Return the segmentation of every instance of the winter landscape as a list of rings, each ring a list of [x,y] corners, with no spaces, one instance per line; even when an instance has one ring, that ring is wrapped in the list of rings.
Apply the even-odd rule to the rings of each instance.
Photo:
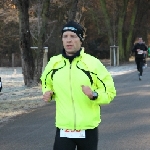
[[[25,87],[24,85],[22,71],[21,67],[13,68],[6,68],[1,67],[0,70],[0,77],[2,78],[2,82],[3,88],[1,93],[0,94],[0,123],[3,122],[7,121],[11,118],[17,115],[24,113],[26,113],[40,106],[42,106],[46,103],[42,100],[42,94],[40,85],[36,87],[30,88]]]
[[[5,122],[9,121],[8,120],[12,119],[12,117],[25,113],[31,112],[31,111],[35,110],[35,108],[42,106],[46,104],[42,99],[41,85],[40,85],[36,87],[28,88],[24,86],[22,71],[22,68],[20,67],[9,68],[7,67],[0,67],[0,77],[2,78],[2,82],[3,86],[2,92],[0,92],[0,123]],[[136,69],[135,64],[127,64],[129,65],[124,65],[116,67],[108,66],[106,67],[113,77],[117,75],[125,74],[131,72],[136,71]]]

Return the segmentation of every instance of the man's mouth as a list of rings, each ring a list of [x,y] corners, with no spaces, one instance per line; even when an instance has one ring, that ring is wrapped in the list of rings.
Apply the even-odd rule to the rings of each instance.
[[[72,46],[74,45],[68,45],[65,47],[70,48],[74,47]]]

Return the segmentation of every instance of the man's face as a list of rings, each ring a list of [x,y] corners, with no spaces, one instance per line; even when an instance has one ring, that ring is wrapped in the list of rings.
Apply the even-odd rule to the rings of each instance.
[[[80,39],[76,34],[76,33],[69,31],[67,31],[63,33],[62,38],[63,45],[67,55],[69,56],[73,56],[78,50],[80,50],[82,42],[81,43]]]
[[[143,42],[142,38],[139,38],[138,41],[139,43],[143,43]]]

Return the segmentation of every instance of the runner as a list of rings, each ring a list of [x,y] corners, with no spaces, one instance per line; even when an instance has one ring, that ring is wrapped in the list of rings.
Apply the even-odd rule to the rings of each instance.
[[[98,126],[101,121],[100,114],[100,105],[109,104],[113,100],[116,95],[116,91],[115,89],[113,80],[110,74],[99,60],[92,56],[84,52],[84,48],[80,46],[84,40],[84,35],[85,35],[83,27],[75,22],[71,21],[65,25],[62,30],[62,40],[64,49],[60,55],[52,57],[46,67],[41,77],[43,94],[43,98],[46,102],[50,100],[52,96],[56,102],[56,133],[54,146],[53,150],[73,150],[77,147],[78,150],[97,150],[98,142]]]
[[[135,60],[137,67],[138,72],[139,70],[139,75],[138,73],[139,77],[139,80],[142,80],[143,69],[145,56],[147,53],[147,47],[143,42],[142,38],[140,38],[142,37],[138,38],[138,43],[135,44],[132,50],[133,53],[134,51],[135,55]]]

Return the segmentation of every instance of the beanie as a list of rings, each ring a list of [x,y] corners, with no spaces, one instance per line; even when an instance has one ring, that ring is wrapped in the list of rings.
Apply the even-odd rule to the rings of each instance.
[[[62,34],[67,31],[70,31],[76,33],[76,34],[80,39],[81,43],[82,42],[84,41],[84,37],[85,31],[83,27],[78,23],[73,21],[69,21],[66,25],[65,24],[62,30]]]

